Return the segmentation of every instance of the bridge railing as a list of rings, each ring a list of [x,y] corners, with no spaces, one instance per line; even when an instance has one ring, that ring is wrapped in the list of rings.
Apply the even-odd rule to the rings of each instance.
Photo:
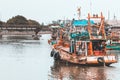
[[[37,26],[38,25],[0,25],[0,30],[4,30],[17,31],[33,31],[41,27]]]

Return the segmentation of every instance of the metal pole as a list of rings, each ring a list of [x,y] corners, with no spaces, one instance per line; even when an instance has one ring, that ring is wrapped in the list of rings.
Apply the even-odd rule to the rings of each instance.
[[[87,56],[87,42],[85,42],[85,56]]]

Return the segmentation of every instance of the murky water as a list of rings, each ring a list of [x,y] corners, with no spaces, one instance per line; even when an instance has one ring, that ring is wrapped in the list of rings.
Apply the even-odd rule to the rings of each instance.
[[[28,38],[22,38],[18,39],[12,38],[4,38],[0,39],[0,80],[119,80],[120,76],[120,62],[113,64],[109,67],[102,67],[104,66],[98,67],[93,67],[81,66],[66,64],[62,63],[54,62],[52,58],[49,56],[51,49],[50,45],[48,45],[47,41],[50,37],[50,35],[46,35],[48,34],[44,35],[41,36],[40,40],[28,40]],[[110,52],[114,52],[120,56],[120,51],[108,51]],[[119,59],[120,61],[120,58]]]

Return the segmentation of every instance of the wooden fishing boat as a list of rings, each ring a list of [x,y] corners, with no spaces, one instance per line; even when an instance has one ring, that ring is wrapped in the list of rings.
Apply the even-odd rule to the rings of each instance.
[[[120,50],[120,43],[114,43],[107,45],[106,48],[108,50]]]
[[[88,16],[88,20],[73,20],[72,23],[72,27],[69,28],[69,32],[66,33],[70,35],[69,40],[70,41],[65,41],[65,39],[63,35],[66,31],[65,29],[61,28],[59,31],[60,36],[59,37],[56,44],[55,44],[51,47],[53,48],[50,55],[55,59],[53,60],[61,60],[66,62],[75,63],[73,64],[88,65],[105,65],[109,66],[110,64],[118,62],[117,61],[117,56],[114,54],[107,54],[106,51],[106,36],[104,28],[104,18],[101,12],[101,16],[95,15],[91,17],[89,13]],[[100,23],[98,24],[97,24],[92,21],[91,22],[91,18],[96,19],[100,19]]]
[[[115,35],[111,35],[111,37],[107,42],[107,44],[106,49],[109,50],[120,50],[120,41],[119,37],[118,37]]]
[[[120,50],[120,29],[119,25],[111,25],[113,26],[106,27],[105,31],[106,30],[107,37],[107,41],[106,44],[107,42],[106,49],[109,50]]]
[[[57,42],[57,35],[58,37],[57,30],[62,27],[59,26],[57,25],[55,26],[50,26],[52,33],[51,37],[48,41],[49,44],[52,45],[56,44]]]

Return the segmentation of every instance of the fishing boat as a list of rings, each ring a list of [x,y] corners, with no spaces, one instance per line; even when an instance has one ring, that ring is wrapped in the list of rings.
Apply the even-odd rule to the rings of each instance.
[[[88,14],[87,20],[73,20],[72,22],[72,26],[67,30],[63,28],[60,28],[59,31],[59,37],[57,39],[57,43],[53,45],[52,46],[52,50],[50,54],[54,59],[55,60],[60,60],[71,63],[75,64],[84,65],[106,65],[108,66],[113,63],[117,63],[117,57],[116,55],[111,53],[112,54],[107,54],[106,51],[106,36],[104,28],[104,18],[101,12],[101,16],[96,15],[90,16],[90,14]],[[95,23],[90,19],[99,19],[100,21],[100,23]],[[65,36],[66,38],[65,33],[67,34],[69,40],[66,41]]]
[[[57,32],[59,28],[62,28],[58,25],[54,25],[56,26],[50,26],[52,33],[51,37],[48,41],[49,44],[52,45],[56,44],[57,43],[57,39],[58,33]]]
[[[120,50],[120,41],[119,34],[116,34],[119,32],[113,32],[115,33],[112,32],[110,36],[110,39],[107,40],[107,44],[106,48],[109,50]]]
[[[120,42],[114,42],[107,44],[106,49],[109,50],[120,50]]]

